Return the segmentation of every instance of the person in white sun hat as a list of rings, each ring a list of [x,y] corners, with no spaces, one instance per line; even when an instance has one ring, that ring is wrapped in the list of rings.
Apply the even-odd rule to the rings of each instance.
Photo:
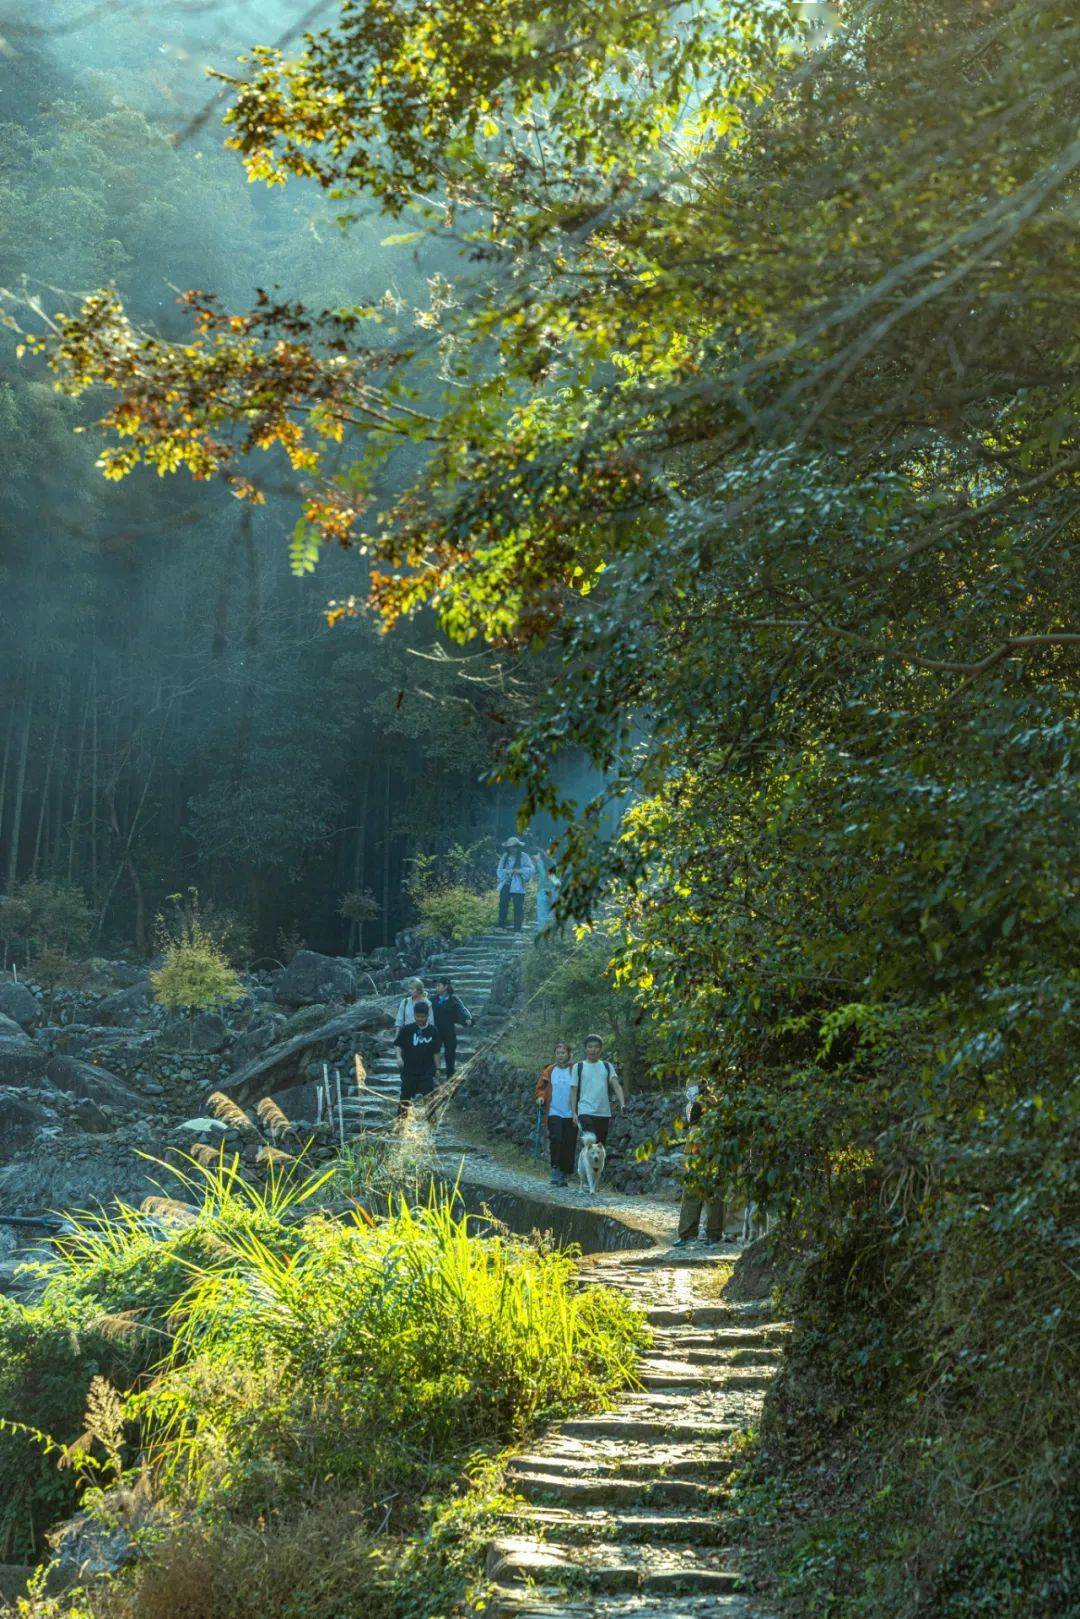
[[[514,931],[521,931],[523,926],[524,902],[527,885],[534,875],[535,867],[520,838],[512,837],[506,840],[496,871],[499,895],[498,927],[507,928],[508,918],[511,903],[513,907]]]

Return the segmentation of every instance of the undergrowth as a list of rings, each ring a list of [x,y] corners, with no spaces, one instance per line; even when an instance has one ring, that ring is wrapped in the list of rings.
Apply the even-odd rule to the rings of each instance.
[[[654,1083],[654,1069],[663,1056],[662,1044],[642,1018],[641,1006],[629,989],[615,984],[611,970],[612,940],[598,930],[575,934],[565,933],[539,940],[525,958],[523,987],[526,1001],[500,1042],[501,1053],[511,1062],[533,1071],[551,1061],[556,1040],[568,1040],[575,1061],[583,1058],[585,1035],[596,1032],[605,1040],[605,1056],[614,1061],[623,1079],[636,1091]]]
[[[21,1612],[111,1619],[331,1618],[361,1603],[373,1618],[425,1619],[448,1608],[472,1574],[498,1495],[498,1454],[552,1418],[596,1405],[629,1378],[645,1330],[630,1306],[607,1290],[575,1288],[572,1256],[500,1236],[479,1238],[444,1196],[412,1209],[403,1199],[380,1221],[358,1204],[342,1219],[320,1206],[326,1177],[278,1176],[262,1189],[245,1185],[234,1168],[192,1165],[184,1191],[203,1195],[194,1218],[163,1200],[146,1212],[119,1208],[104,1226],[84,1221],[48,1267],[44,1297],[32,1307],[8,1303],[1,1320],[5,1411],[70,1448],[61,1489],[53,1452],[28,1469],[35,1442],[26,1430],[0,1434],[0,1460],[20,1502],[9,1510],[9,1560],[39,1549],[44,1530],[72,1507],[72,1471],[90,1480],[90,1511],[107,1519],[129,1495],[126,1467],[153,1501],[134,1530],[141,1554],[130,1571],[62,1602],[36,1595]],[[118,1442],[98,1430],[85,1399],[93,1377],[109,1379],[119,1390],[123,1457],[109,1464]],[[41,1374],[68,1331],[67,1348],[51,1403],[42,1397]]]
[[[1014,1176],[1011,1196],[985,1179],[981,1197],[955,1202],[932,1256],[902,1220],[879,1217],[873,1242],[866,1218],[851,1221],[799,1269],[785,1301],[796,1323],[791,1346],[766,1402],[761,1430],[734,1490],[764,1594],[785,1613],[815,1619],[1058,1619],[1080,1612],[1080,1562],[1076,1554],[1075,1512],[1080,1465],[1075,1320],[1080,1298],[1075,1265],[1075,1171],[1059,1173],[1071,1154],[1067,1133],[1038,1176]]]

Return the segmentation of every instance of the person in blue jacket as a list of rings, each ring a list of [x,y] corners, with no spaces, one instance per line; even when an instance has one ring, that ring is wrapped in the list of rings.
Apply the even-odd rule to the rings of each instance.
[[[499,894],[498,927],[507,928],[509,911],[513,905],[514,931],[521,931],[523,926],[524,902],[527,885],[534,875],[535,867],[524,846],[522,840],[511,836],[504,845],[504,851],[498,863],[496,874]]]

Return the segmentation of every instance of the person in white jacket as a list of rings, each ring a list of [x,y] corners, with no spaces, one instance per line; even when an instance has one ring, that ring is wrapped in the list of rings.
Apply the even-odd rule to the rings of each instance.
[[[415,1021],[414,1010],[418,1002],[429,1003],[425,988],[421,980],[414,977],[405,981],[406,993],[399,1005],[395,1018],[395,1028],[399,1030],[404,1027],[413,1025]]]
[[[523,925],[524,901],[527,885],[535,873],[535,866],[525,850],[522,840],[511,836],[504,845],[504,851],[498,863],[496,874],[499,894],[498,926],[506,929],[511,905],[513,906],[514,930],[521,931]]]

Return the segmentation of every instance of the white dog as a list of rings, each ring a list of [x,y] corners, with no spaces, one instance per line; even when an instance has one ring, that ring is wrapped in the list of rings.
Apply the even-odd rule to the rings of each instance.
[[[577,1160],[577,1173],[580,1181],[593,1195],[597,1192],[606,1161],[606,1149],[593,1132],[583,1131],[579,1137]]]

